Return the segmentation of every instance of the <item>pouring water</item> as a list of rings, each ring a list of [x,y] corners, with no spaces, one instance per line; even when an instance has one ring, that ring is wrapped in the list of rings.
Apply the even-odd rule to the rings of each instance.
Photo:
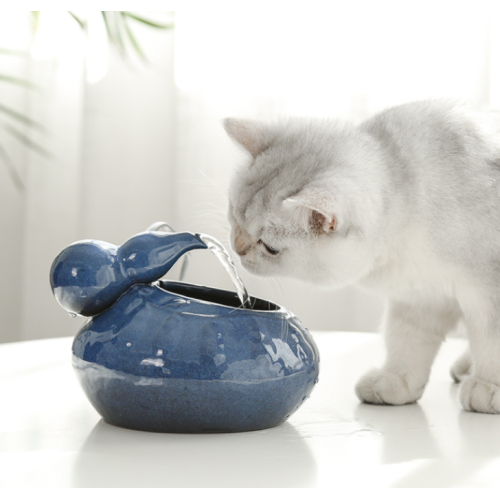
[[[228,273],[235,287],[243,308],[251,308],[251,304],[249,296],[245,286],[240,278],[234,263],[224,246],[214,237],[204,234],[197,234],[197,235],[217,257]]]

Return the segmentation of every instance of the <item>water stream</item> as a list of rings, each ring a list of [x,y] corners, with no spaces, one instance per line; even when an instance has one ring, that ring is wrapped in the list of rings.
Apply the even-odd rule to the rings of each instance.
[[[197,234],[197,235],[217,257],[228,273],[235,287],[243,308],[251,308],[251,304],[249,296],[245,286],[240,278],[234,263],[231,257],[223,245],[214,237],[204,234]]]

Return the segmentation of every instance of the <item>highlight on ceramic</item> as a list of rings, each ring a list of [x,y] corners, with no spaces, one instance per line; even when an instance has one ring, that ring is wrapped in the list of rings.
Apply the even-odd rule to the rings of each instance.
[[[208,248],[200,235],[189,233],[170,233],[148,231],[134,236],[119,246],[93,240],[77,242],[62,251],[52,264],[50,280],[57,302],[70,313],[90,316],[75,337],[73,345],[73,365],[82,387],[89,400],[106,422],[122,427],[152,432],[240,432],[273,427],[283,422],[304,403],[318,380],[319,355],[311,334],[291,312],[271,302],[250,296],[245,308],[237,293],[188,283],[160,279],[182,255],[191,250]]]

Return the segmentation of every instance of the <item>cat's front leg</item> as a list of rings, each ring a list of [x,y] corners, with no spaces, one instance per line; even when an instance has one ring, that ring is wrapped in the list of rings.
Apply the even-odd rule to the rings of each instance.
[[[465,410],[485,413],[500,414],[500,301],[497,305],[485,302],[472,308],[465,318],[468,329],[471,355],[473,363],[470,375],[463,378],[459,395],[460,402]]]
[[[431,367],[440,346],[445,336],[456,324],[460,316],[460,311],[457,305],[447,301],[429,301],[417,300],[405,302],[398,300],[392,300],[387,311],[385,331],[386,351],[386,361],[382,369],[373,369],[363,376],[356,385],[356,393],[360,400],[367,403],[380,404],[400,405],[415,402],[421,397],[428,381]]]

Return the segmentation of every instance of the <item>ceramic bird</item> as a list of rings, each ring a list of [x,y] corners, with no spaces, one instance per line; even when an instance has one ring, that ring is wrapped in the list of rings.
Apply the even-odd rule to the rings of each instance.
[[[83,240],[66,247],[54,260],[50,272],[50,283],[57,302],[69,313],[85,316],[93,316],[100,313],[109,307],[133,285],[150,283],[157,280],[167,273],[168,271],[183,254],[194,249],[206,249],[207,245],[196,235],[188,232],[171,233],[157,232],[144,232],[133,236],[120,246],[96,240]]]

